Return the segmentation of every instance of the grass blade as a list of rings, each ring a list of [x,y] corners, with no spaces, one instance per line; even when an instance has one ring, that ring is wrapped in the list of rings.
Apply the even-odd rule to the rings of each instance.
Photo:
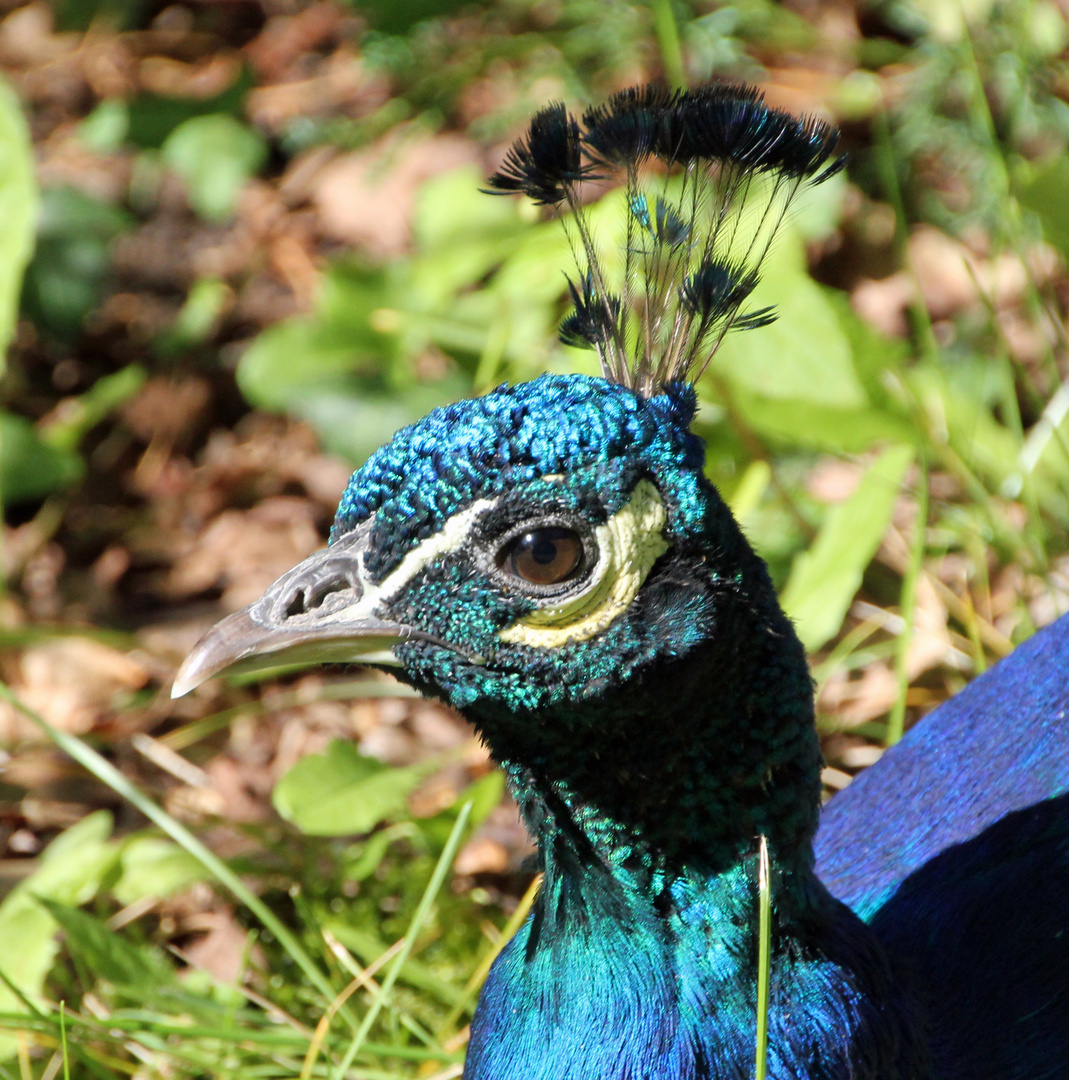
[[[461,808],[447,841],[410,924],[404,939],[404,944],[384,979],[374,1002],[366,1014],[343,1060],[335,1073],[337,1080],[344,1078],[354,1058],[361,1048],[367,1035],[388,997],[413,947],[424,922],[453,862],[474,803],[468,801]]]
[[[757,985],[757,1020],[755,1066],[755,1080],[765,1080],[767,1065],[768,1024],[771,954],[771,896],[770,869],[767,839],[763,834],[760,838],[758,895],[759,903],[759,939]]]
[[[262,900],[254,894],[226,864],[189,831],[136,787],[109,762],[80,739],[57,728],[23,703],[5,683],[0,682],[0,700],[5,701],[41,729],[57,746],[118,795],[132,804],[167,835],[201,863],[206,871],[252,912],[267,930],[271,932],[313,985],[329,1002],[335,999],[337,991],[295,937]],[[356,1030],[360,1023],[350,1009],[344,1008],[340,1011]]]

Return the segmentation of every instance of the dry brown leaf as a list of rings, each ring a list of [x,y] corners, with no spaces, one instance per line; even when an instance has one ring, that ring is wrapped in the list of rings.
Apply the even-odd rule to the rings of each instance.
[[[89,638],[67,637],[54,639],[26,649],[20,658],[15,688],[24,703],[54,725],[67,732],[84,735],[111,711],[116,694],[137,690],[148,682],[150,673],[137,659]],[[41,736],[36,726],[7,706],[0,706],[0,743],[13,743]]]
[[[395,140],[336,158],[323,169],[312,192],[313,201],[319,213],[322,231],[330,237],[362,248],[380,257],[399,256],[410,244],[410,224],[417,190],[431,177],[480,159],[475,143],[457,136],[442,135],[419,140],[411,138],[399,145]]]
[[[206,971],[222,984],[235,984],[242,976],[249,957],[250,932],[239,924],[230,909],[203,913],[198,919],[196,930],[208,932],[179,951],[181,956],[193,967]],[[182,930],[189,930],[189,926],[183,926]]]
[[[177,560],[168,578],[166,588],[175,598],[196,595],[215,588],[222,588],[222,606],[228,610],[236,610],[255,600],[273,580],[321,546],[322,541],[316,526],[316,509],[309,500],[291,496],[278,496],[264,500],[248,511],[227,510],[214,519],[186,553]]]
[[[472,875],[484,873],[504,874],[509,868],[509,854],[504,845],[485,836],[477,836],[464,845],[458,853],[454,863],[454,872],[460,875]]]

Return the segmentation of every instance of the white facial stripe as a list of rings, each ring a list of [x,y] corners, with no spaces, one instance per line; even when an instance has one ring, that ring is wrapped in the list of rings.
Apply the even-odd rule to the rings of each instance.
[[[397,566],[379,586],[366,583],[360,601],[337,614],[347,620],[371,617],[381,603],[387,601],[403,589],[422,569],[465,543],[477,518],[496,504],[497,500],[485,499],[477,501],[462,511],[448,519],[440,531],[423,541],[405,555]],[[364,562],[361,557],[361,570]]]
[[[425,540],[405,555],[400,563],[378,587],[376,601],[389,600],[414,578],[421,570],[441,557],[459,548],[466,541],[474,523],[481,514],[495,505],[497,500],[484,499],[477,501],[464,510],[448,519],[440,531]]]
[[[630,605],[657,558],[669,549],[663,534],[667,515],[659,490],[646,479],[636,485],[627,504],[594,531],[598,549],[598,563],[582,591],[557,604],[538,607],[498,633],[503,642],[543,648],[551,648],[591,638],[606,628]],[[408,552],[379,586],[367,584],[359,602],[336,614],[346,621],[374,616],[380,604],[387,603],[427,567],[467,543],[477,518],[497,504],[497,498],[478,501],[447,520],[442,529]]]

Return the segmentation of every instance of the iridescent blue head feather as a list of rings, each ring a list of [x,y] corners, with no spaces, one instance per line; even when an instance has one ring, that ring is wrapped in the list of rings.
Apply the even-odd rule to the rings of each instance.
[[[693,387],[674,383],[652,398],[644,398],[623,386],[581,375],[546,376],[517,386],[504,385],[482,398],[465,400],[439,408],[400,432],[353,475],[338,507],[331,538],[344,534],[376,511],[384,510],[382,532],[391,536],[387,549],[377,549],[370,569],[381,575],[392,558],[442,526],[446,518],[477,497],[488,497],[518,483],[625,458],[642,458],[650,469],[672,463],[695,474],[705,461],[701,440],[688,430],[697,403]]]

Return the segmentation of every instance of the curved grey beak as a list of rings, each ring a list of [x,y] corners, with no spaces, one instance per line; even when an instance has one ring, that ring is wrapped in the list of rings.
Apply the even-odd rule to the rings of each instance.
[[[372,613],[381,599],[378,588],[363,581],[363,558],[371,525],[370,520],[326,549],[315,553],[276,580],[256,602],[218,622],[194,647],[177,672],[171,694],[172,698],[180,697],[220,672],[253,672],[283,666],[332,662],[360,662],[397,665],[392,646],[410,635],[408,627],[382,620]]]

